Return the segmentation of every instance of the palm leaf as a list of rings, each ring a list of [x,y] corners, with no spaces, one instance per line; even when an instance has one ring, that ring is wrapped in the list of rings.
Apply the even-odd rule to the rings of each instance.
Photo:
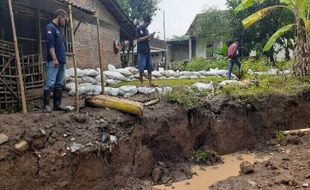
[[[248,17],[242,21],[244,28],[249,28],[253,25],[261,20],[272,12],[272,10],[276,9],[277,8],[281,6],[270,6],[272,7],[268,7],[256,12],[256,13],[253,14]]]
[[[292,29],[295,25],[296,24],[290,24],[288,25],[283,27],[273,34],[273,35],[266,44],[263,50],[264,52],[265,50],[265,52],[270,50],[279,38],[281,37],[287,32]]]

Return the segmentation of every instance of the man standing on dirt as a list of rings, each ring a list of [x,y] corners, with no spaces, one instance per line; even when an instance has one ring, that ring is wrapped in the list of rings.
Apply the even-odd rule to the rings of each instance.
[[[62,93],[65,77],[66,52],[66,42],[63,34],[61,31],[61,27],[64,27],[67,19],[68,15],[65,10],[60,9],[55,12],[54,18],[51,23],[48,24],[45,29],[46,39],[47,57],[46,74],[47,72],[46,78],[47,77],[44,88],[43,107],[43,112],[50,113],[51,111],[49,104],[50,93],[53,92],[53,98],[54,108],[53,106],[54,111],[67,111],[61,105],[62,97]]]
[[[238,72],[240,76],[241,70],[241,64],[238,57],[239,57],[239,46],[240,42],[239,39],[236,39],[234,43],[231,45],[230,46],[228,52],[228,57],[230,60],[228,68],[228,79],[231,80],[232,78],[232,71],[235,64],[238,66]]]
[[[152,87],[156,87],[155,86],[152,81],[152,72],[154,69],[151,58],[151,51],[149,41],[153,39],[155,34],[155,32],[151,34],[149,34],[148,27],[151,23],[151,17],[147,16],[143,18],[143,24],[139,25],[136,29],[137,48],[138,54],[138,65],[139,69],[140,79],[141,86],[143,86],[143,81],[144,71],[147,70],[148,72],[149,85]]]

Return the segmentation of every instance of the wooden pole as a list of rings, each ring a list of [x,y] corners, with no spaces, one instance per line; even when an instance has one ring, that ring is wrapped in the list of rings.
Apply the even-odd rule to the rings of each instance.
[[[27,112],[26,100],[25,93],[23,77],[22,72],[20,58],[18,46],[17,36],[16,31],[15,21],[13,11],[12,4],[11,0],[8,0],[8,4],[9,8],[11,22],[13,35],[15,51],[15,55],[16,59],[17,67],[19,81],[19,85],[21,94],[22,105],[23,113],[26,114]]]
[[[192,40],[190,36],[189,39],[189,60],[192,60]]]
[[[100,38],[100,20],[98,16],[97,21],[97,34],[98,50],[99,57],[100,69],[101,81],[101,85],[102,89],[101,94],[104,94],[105,90],[105,86],[104,82],[105,83],[103,71],[104,71],[102,59],[101,45]]]
[[[69,5],[69,12],[70,28],[70,33],[72,41],[72,52],[73,64],[74,70],[75,82],[76,98],[76,107],[78,113],[80,111],[79,100],[79,93],[77,75],[77,66],[75,56],[75,40],[74,36],[73,23],[72,8],[72,4],[70,2]]]
[[[38,50],[39,58],[39,62],[43,67],[43,59],[42,48],[43,50],[42,43],[42,38],[41,34],[42,28],[41,29],[40,11],[41,10],[37,9],[37,17],[38,29],[37,27],[38,33]],[[45,69],[41,68],[43,70],[40,70],[40,72]],[[44,76],[45,78],[45,75]]]

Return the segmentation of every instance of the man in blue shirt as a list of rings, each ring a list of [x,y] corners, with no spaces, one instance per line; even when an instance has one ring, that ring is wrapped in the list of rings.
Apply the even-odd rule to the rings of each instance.
[[[148,29],[147,29],[151,22],[151,17],[147,16],[143,19],[143,24],[138,26],[136,29],[137,48],[138,56],[138,64],[140,76],[140,82],[142,87],[143,83],[144,70],[148,70],[148,77],[150,86],[152,87],[156,86],[152,83],[152,71],[154,70],[151,58],[151,51],[149,41],[153,39],[155,34],[156,33],[149,34],[149,33]]]
[[[51,111],[49,104],[50,93],[53,92],[54,111],[67,111],[61,107],[62,93],[65,77],[66,52],[66,42],[63,34],[61,31],[61,27],[64,27],[67,19],[68,15],[65,11],[60,9],[55,12],[54,18],[51,23],[48,24],[45,29],[46,40],[47,58],[47,62],[46,69],[47,77],[44,88],[43,108],[43,112],[50,113]]]

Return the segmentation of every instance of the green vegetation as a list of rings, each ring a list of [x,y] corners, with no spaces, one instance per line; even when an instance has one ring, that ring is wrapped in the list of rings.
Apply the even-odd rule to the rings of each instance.
[[[185,66],[187,67],[185,67],[187,71],[200,71],[204,70],[208,71],[213,68],[223,69],[227,69],[228,64],[228,60],[223,58],[220,58],[216,60],[207,60],[200,58],[196,58],[198,59],[193,59],[190,63]]]
[[[309,44],[310,36],[310,0],[281,0],[273,5],[268,5],[258,10],[254,13],[246,17],[242,22],[245,29],[247,29],[253,26],[261,21],[266,17],[270,15],[277,10],[281,12],[288,12],[294,19],[288,23],[283,24],[280,29],[273,34],[268,40],[266,44],[263,49],[264,52],[268,51],[273,48],[274,44],[287,33],[294,31],[295,35],[296,44],[295,45],[295,55],[296,63],[293,68],[294,70],[294,75],[299,77],[310,76],[310,60],[307,54],[310,50],[310,42]],[[235,12],[238,13],[253,7],[253,6],[261,4],[270,1],[264,0],[244,0],[235,8]],[[269,28],[263,25],[262,29]],[[262,30],[259,32],[263,32]],[[277,18],[274,19],[277,20]]]
[[[300,92],[305,89],[310,89],[310,79],[307,79],[301,80],[293,76],[288,77],[282,76],[261,76],[256,79],[253,79],[253,80],[255,84],[248,87],[242,87],[233,85],[225,86],[219,93],[224,95],[239,96],[257,96],[267,94],[278,94],[291,95],[296,94]]]
[[[178,90],[170,94],[165,95],[164,99],[165,98],[167,102],[180,104],[181,106],[187,110],[199,110],[203,105],[202,101],[200,99],[201,94],[199,92],[191,90],[182,90],[178,91]]]
[[[281,131],[276,131],[275,135],[278,142],[281,143],[285,141],[286,139],[286,138],[283,132]]]
[[[207,164],[209,159],[211,159],[211,157],[218,157],[217,153],[211,150],[207,150],[209,151],[195,151],[193,154],[193,158],[195,163],[202,164]]]

